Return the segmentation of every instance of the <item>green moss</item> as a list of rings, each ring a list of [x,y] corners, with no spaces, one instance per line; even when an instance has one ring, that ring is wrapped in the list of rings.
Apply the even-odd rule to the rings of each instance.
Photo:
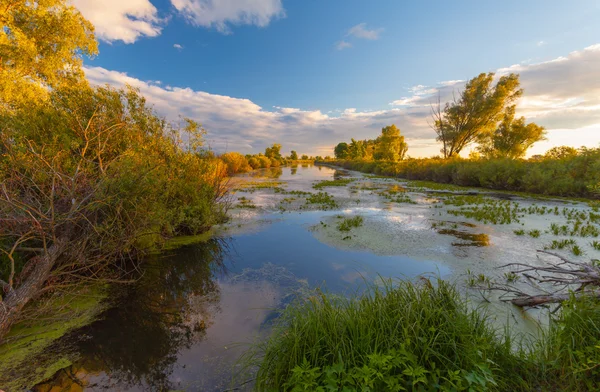
[[[21,390],[30,388],[50,377],[57,371],[72,364],[68,353],[50,352],[50,347],[68,332],[92,323],[104,309],[103,301],[107,296],[105,287],[99,285],[82,289],[76,294],[57,294],[43,301],[31,304],[30,307],[42,307],[47,310],[35,320],[22,322],[15,324],[7,336],[4,344],[0,346],[0,385],[7,390]]]

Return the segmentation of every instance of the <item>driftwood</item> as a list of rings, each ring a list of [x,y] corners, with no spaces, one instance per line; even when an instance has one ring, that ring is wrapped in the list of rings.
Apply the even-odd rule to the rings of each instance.
[[[510,284],[501,285],[497,284],[490,285],[487,289],[502,291],[508,295],[511,303],[520,307],[533,307],[548,304],[559,304],[569,299],[573,296],[582,298],[587,297],[600,299],[600,265],[593,260],[588,263],[572,261],[558,254],[542,250],[536,252],[552,256],[560,261],[552,262],[548,261],[546,266],[533,266],[521,263],[510,263],[498,268],[517,267],[512,273],[519,274],[526,278],[529,284],[541,293],[530,294]],[[546,288],[553,288],[549,292]]]

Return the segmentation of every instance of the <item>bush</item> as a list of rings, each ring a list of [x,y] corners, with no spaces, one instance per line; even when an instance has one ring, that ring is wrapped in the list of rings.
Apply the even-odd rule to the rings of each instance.
[[[435,158],[409,159],[398,162],[351,160],[337,160],[336,164],[352,170],[414,180],[422,180],[473,187],[482,187],[491,189],[526,192],[546,195],[600,198],[600,148],[591,149],[581,148],[575,155],[569,154],[558,157],[552,154],[539,158],[527,160],[509,159],[465,159],[457,158],[447,159]]]

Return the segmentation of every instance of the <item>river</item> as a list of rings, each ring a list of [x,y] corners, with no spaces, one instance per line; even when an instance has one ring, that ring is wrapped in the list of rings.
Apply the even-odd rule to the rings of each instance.
[[[536,250],[566,236],[556,236],[547,229],[552,225],[569,225],[568,211],[592,212],[585,202],[561,200],[542,200],[505,194],[475,195],[472,190],[434,186],[376,177],[319,166],[306,165],[257,171],[233,179],[231,222],[217,228],[213,238],[149,257],[144,265],[142,277],[134,284],[112,288],[110,297],[115,299],[97,321],[62,338],[55,346],[69,353],[70,364],[34,389],[38,391],[81,390],[144,391],[149,390],[224,391],[252,378],[252,369],[245,368],[239,358],[253,343],[265,338],[280,310],[296,299],[312,295],[316,288],[340,295],[353,295],[383,279],[414,279],[422,276],[441,277],[461,284],[484,275],[500,278],[504,272],[496,267],[516,261],[532,264],[543,263]],[[522,331],[534,331],[537,321],[488,294],[488,307],[501,325],[507,321],[520,326]],[[497,213],[518,204],[517,211],[509,221],[492,223],[481,209],[470,215],[464,205],[485,205]],[[585,258],[599,254],[585,237],[577,240]],[[361,223],[347,231],[341,226],[345,218],[361,216]],[[341,183],[317,185],[320,181],[335,179]],[[249,382],[237,390],[249,390],[253,386]]]

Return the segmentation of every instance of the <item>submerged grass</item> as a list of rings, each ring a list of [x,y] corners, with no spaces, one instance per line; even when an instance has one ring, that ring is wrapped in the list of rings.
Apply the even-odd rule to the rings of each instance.
[[[325,187],[340,187],[345,186],[356,180],[355,178],[347,178],[349,179],[344,179],[324,180],[319,182],[313,185],[313,188],[319,190],[324,188]]]
[[[346,232],[350,231],[353,228],[357,228],[363,225],[364,220],[362,216],[354,216],[356,217],[348,218],[344,218],[337,226],[338,231]]]
[[[600,384],[600,304],[592,300],[572,300],[564,304],[563,310],[537,342],[529,344],[515,344],[508,330],[501,334],[491,327],[486,314],[468,307],[453,285],[442,280],[434,282],[424,279],[418,283],[385,281],[382,287],[372,286],[363,296],[348,298],[324,294],[319,291],[307,300],[289,306],[277,323],[270,339],[255,348],[250,357],[258,366],[256,391],[394,391],[408,390],[423,391],[529,391],[533,390],[556,391],[597,391]]]

